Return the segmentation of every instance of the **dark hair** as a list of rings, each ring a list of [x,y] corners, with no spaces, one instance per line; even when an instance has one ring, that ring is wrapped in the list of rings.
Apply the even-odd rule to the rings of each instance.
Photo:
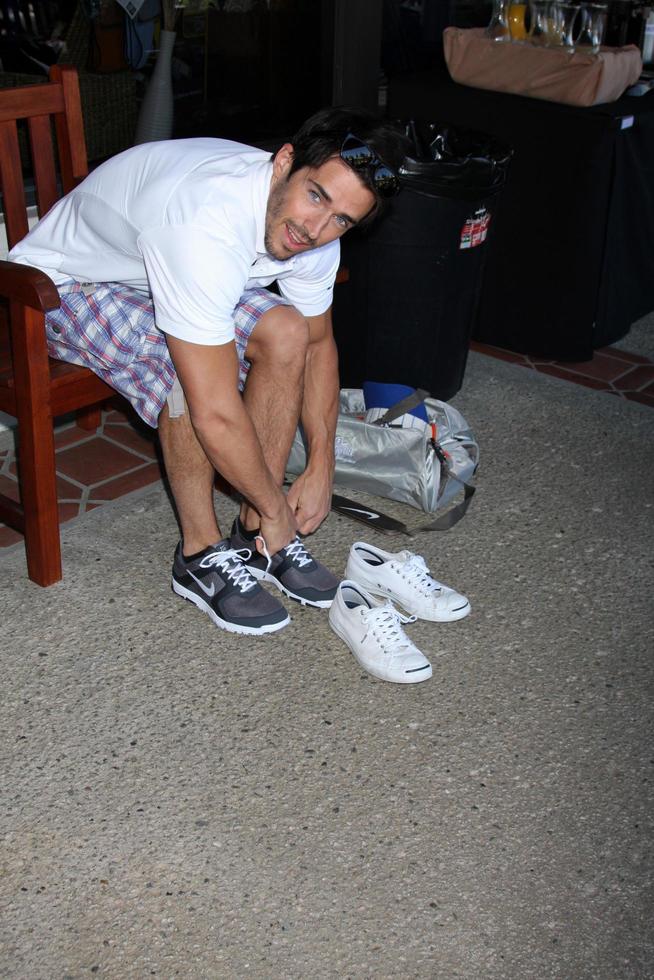
[[[374,115],[363,109],[344,106],[323,108],[306,120],[291,140],[294,153],[289,176],[303,167],[317,168],[339,153],[346,137],[350,132],[367,144],[385,165],[397,173],[408,151],[408,143],[402,130],[393,124]],[[375,205],[362,224],[379,214],[383,207],[384,200],[373,185],[371,172],[365,168],[355,171],[360,180],[375,196]]]

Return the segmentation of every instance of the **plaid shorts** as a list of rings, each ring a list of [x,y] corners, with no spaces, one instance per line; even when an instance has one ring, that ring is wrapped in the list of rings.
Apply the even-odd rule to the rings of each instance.
[[[152,300],[142,292],[118,283],[108,283],[85,285],[71,281],[59,286],[61,307],[46,314],[46,331],[50,355],[61,360],[87,366],[127,399],[147,424],[156,429],[159,415],[170,394],[179,406],[181,390],[170,356],[165,336],[155,325]],[[245,355],[248,339],[261,316],[273,307],[289,304],[283,298],[263,288],[254,288],[245,291],[233,312],[235,339],[239,360],[239,387],[243,391],[250,365]]]

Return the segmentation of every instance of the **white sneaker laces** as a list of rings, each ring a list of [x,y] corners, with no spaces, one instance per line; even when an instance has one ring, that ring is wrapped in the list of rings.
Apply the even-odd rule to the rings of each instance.
[[[268,572],[270,568],[272,562],[272,558],[268,550],[264,537],[261,534],[257,534],[255,540],[261,541],[262,545],[262,550],[263,554],[267,561],[266,568],[266,572]]]
[[[251,551],[247,549],[229,549],[224,551],[214,552],[202,559],[200,567],[209,568],[213,566],[224,571],[226,575],[243,593],[248,591],[256,585],[256,580],[244,563],[251,555]]]
[[[311,556],[297,536],[290,544],[283,549],[286,554],[300,567],[311,563]],[[272,557],[268,550],[265,540],[262,535],[257,535],[256,540],[262,541],[262,551],[267,561],[266,572],[269,571],[272,561]]]
[[[410,555],[405,562],[397,565],[397,569],[402,576],[407,580],[409,584],[424,595],[428,597],[435,592],[441,591],[441,585],[430,575],[429,570],[423,558],[419,555],[408,553]]]
[[[311,563],[311,557],[307,550],[303,545],[299,537],[296,537],[284,550],[287,555],[300,567]]]
[[[362,618],[364,622],[385,652],[401,654],[408,651],[412,648],[412,644],[402,629],[402,624],[416,621],[416,616],[405,616],[397,611],[389,601],[378,607],[364,611]]]

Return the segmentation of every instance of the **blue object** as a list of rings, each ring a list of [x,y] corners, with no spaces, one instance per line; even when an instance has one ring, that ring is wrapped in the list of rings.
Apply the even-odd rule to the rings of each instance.
[[[365,381],[363,385],[363,394],[366,410],[374,408],[390,408],[415,392],[415,388],[399,384],[384,383]],[[428,418],[425,406],[422,402],[408,413],[428,423]]]

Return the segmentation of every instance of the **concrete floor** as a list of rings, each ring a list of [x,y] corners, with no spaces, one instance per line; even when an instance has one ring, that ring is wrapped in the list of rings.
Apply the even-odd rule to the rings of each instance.
[[[21,547],[8,550],[0,562],[4,648],[0,663],[2,810],[0,977],[36,980],[75,978],[384,978],[620,980],[654,977],[652,867],[653,739],[652,410],[473,353],[457,404],[476,431],[483,451],[477,496],[463,524],[441,536],[367,538],[394,551],[407,545],[425,555],[435,575],[470,595],[472,616],[452,625],[417,623],[406,629],[434,662],[433,680],[408,689],[376,681],[363,672],[319,612],[292,606],[293,623],[277,637],[251,641],[218,632],[202,615],[170,593],[169,575],[177,528],[165,493],[151,490],[101,509],[64,528],[65,581],[44,591],[27,581]],[[333,513],[310,545],[336,571],[343,569],[350,544],[365,530]],[[421,513],[386,501],[383,508],[416,526]],[[221,497],[220,512],[229,523],[235,506]]]

